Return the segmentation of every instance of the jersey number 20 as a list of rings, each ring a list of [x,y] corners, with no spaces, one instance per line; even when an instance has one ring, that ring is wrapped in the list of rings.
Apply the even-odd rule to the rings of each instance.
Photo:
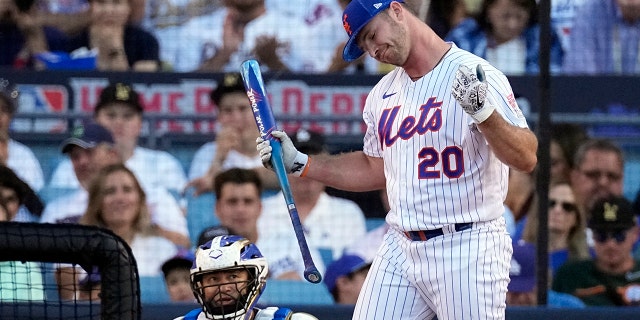
[[[444,175],[451,179],[458,178],[461,176],[464,170],[464,162],[462,149],[456,146],[450,146],[443,149],[442,152],[438,152],[434,147],[426,147],[420,150],[418,157],[423,160],[418,164],[418,173],[420,179],[437,179],[441,177],[440,172],[435,167],[440,163],[441,170]]]

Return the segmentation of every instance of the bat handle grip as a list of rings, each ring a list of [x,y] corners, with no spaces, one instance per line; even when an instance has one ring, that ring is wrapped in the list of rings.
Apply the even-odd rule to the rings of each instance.
[[[271,156],[271,164],[278,179],[280,183],[281,188],[285,193],[287,188],[283,187],[283,182],[288,180],[286,169],[284,165],[282,156],[277,157]],[[270,144],[272,148],[272,154],[282,155],[282,147],[280,141],[274,137],[269,134],[268,139],[270,140]]]

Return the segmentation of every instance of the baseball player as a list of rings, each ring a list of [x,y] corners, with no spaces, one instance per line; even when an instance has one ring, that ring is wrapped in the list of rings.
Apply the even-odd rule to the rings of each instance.
[[[510,238],[505,229],[503,201],[506,194],[509,167],[530,173],[536,165],[537,140],[519,109],[506,76],[486,61],[441,39],[400,1],[382,0],[353,0],[343,12],[343,25],[349,37],[342,54],[346,61],[356,59],[366,52],[379,61],[397,66],[372,89],[366,100],[362,116],[367,126],[363,150],[335,155],[310,157],[297,151],[286,134],[280,131],[272,132],[273,136],[281,140],[285,165],[289,173],[321,181],[336,188],[354,191],[365,191],[386,188],[391,209],[385,219],[390,226],[377,253],[359,296],[352,319],[460,319],[504,319],[506,294],[512,250]],[[257,147],[266,166],[271,156],[270,142],[257,139]]]
[[[254,307],[265,287],[268,270],[267,262],[255,244],[242,237],[234,235],[225,235],[216,237],[198,248],[195,254],[195,261],[191,271],[191,288],[197,300],[202,307],[191,311],[184,316],[174,320],[202,320],[206,319],[227,320],[274,320],[278,319],[303,320],[318,320],[314,316],[304,313],[294,313],[288,308],[269,307],[264,309],[259,309]]]

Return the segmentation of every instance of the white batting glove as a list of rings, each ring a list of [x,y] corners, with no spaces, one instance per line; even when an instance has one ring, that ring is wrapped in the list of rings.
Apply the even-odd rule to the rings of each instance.
[[[271,133],[273,137],[279,139],[281,143],[283,155],[283,160],[285,168],[288,174],[292,174],[296,176],[301,176],[305,170],[309,162],[309,158],[308,155],[300,152],[296,149],[291,140],[285,132],[276,130]],[[257,148],[263,164],[267,169],[274,170],[271,164],[272,148],[269,140],[265,140],[261,137],[256,138]]]
[[[452,86],[451,95],[458,101],[462,107],[473,119],[477,123],[481,123],[487,119],[492,114],[495,109],[494,105],[487,101],[487,84],[484,72],[480,64],[478,64],[474,73],[468,66],[461,65],[457,71]]]

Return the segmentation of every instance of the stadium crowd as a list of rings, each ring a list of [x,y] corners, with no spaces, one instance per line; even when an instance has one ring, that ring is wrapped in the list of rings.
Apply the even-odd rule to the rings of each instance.
[[[390,70],[388,65],[382,65],[366,56],[351,63],[343,62],[339,55],[347,38],[342,26],[341,13],[350,0],[314,0],[298,6],[283,0],[196,0],[176,2],[171,1],[113,0],[105,1],[3,0],[0,7],[2,28],[0,65],[13,68],[54,69],[78,69],[112,71],[234,72],[245,59],[257,59],[267,71],[320,74],[342,72],[380,73]],[[443,38],[487,60],[508,75],[537,74],[540,47],[538,5],[536,0],[482,0],[434,1],[406,0],[406,4]],[[640,70],[638,54],[640,13],[634,1],[610,0],[551,1],[551,19],[550,68],[554,74],[637,74]]]

